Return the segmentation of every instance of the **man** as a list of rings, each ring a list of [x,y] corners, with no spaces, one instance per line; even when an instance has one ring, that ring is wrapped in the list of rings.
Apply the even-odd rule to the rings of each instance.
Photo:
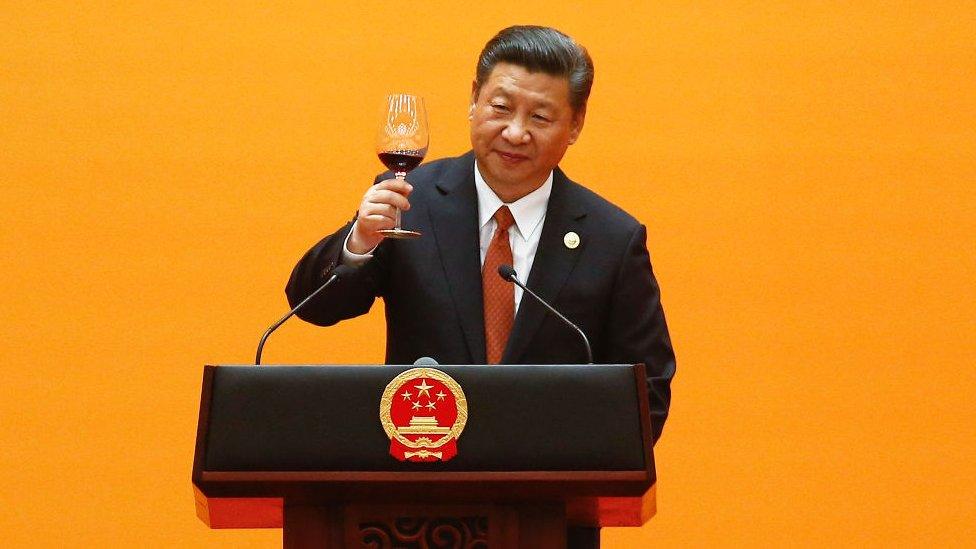
[[[630,215],[569,179],[557,165],[582,131],[594,69],[587,51],[561,32],[549,28],[522,26],[505,29],[487,43],[479,58],[469,111],[472,151],[460,157],[433,161],[412,171],[408,183],[381,176],[364,195],[355,220],[314,246],[295,267],[285,292],[293,305],[313,291],[339,262],[362,267],[318,296],[299,316],[312,323],[326,326],[367,312],[378,295],[386,303],[388,364],[408,364],[425,355],[445,364],[488,363],[581,363],[587,359],[579,336],[532,299],[496,274],[498,264],[512,264],[521,280],[581,327],[591,341],[595,363],[641,363],[647,366],[653,436],[656,441],[666,420],[675,361],[646,247],[646,228]],[[396,207],[403,211],[403,226],[424,233],[418,240],[386,240],[377,231],[394,227]],[[577,538],[589,538],[588,545],[599,546],[598,530],[571,533],[571,547]]]

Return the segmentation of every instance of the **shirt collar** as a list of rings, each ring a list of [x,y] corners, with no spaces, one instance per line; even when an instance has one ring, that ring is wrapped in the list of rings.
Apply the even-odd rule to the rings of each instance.
[[[479,227],[483,228],[492,218],[495,213],[503,204],[508,206],[513,216],[519,235],[526,241],[538,229],[545,214],[553,183],[553,172],[550,173],[546,180],[540,187],[523,197],[511,203],[505,204],[501,200],[488,185],[482,176],[475,161],[474,174],[478,200],[479,220]]]

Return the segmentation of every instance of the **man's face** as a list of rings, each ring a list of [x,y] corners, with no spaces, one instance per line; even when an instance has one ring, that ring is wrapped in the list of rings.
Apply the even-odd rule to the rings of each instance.
[[[494,68],[480,90],[473,86],[471,113],[471,140],[481,173],[492,188],[504,201],[511,201],[522,197],[540,186],[563,157],[568,146],[576,141],[582,128],[586,109],[574,113],[569,101],[569,88],[567,79],[542,73],[533,73],[518,65],[499,63]]]

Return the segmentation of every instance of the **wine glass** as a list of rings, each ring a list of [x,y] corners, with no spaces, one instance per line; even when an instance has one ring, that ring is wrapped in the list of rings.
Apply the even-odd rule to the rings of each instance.
[[[388,169],[394,172],[396,179],[403,180],[408,172],[417,167],[426,155],[429,142],[429,135],[426,111],[423,98],[418,96],[405,94],[388,95],[384,103],[383,116],[377,138],[377,153],[379,158]],[[422,233],[401,228],[401,211],[397,208],[394,228],[377,231],[388,238],[403,239],[418,238]]]

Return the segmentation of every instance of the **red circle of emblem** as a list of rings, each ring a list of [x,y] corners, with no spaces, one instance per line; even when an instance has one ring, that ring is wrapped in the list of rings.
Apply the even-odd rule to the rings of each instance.
[[[457,454],[456,442],[467,420],[467,406],[464,394],[459,384],[444,372],[431,368],[413,368],[398,375],[386,387],[380,402],[380,416],[385,432],[391,441],[390,454],[401,461],[447,461]]]

